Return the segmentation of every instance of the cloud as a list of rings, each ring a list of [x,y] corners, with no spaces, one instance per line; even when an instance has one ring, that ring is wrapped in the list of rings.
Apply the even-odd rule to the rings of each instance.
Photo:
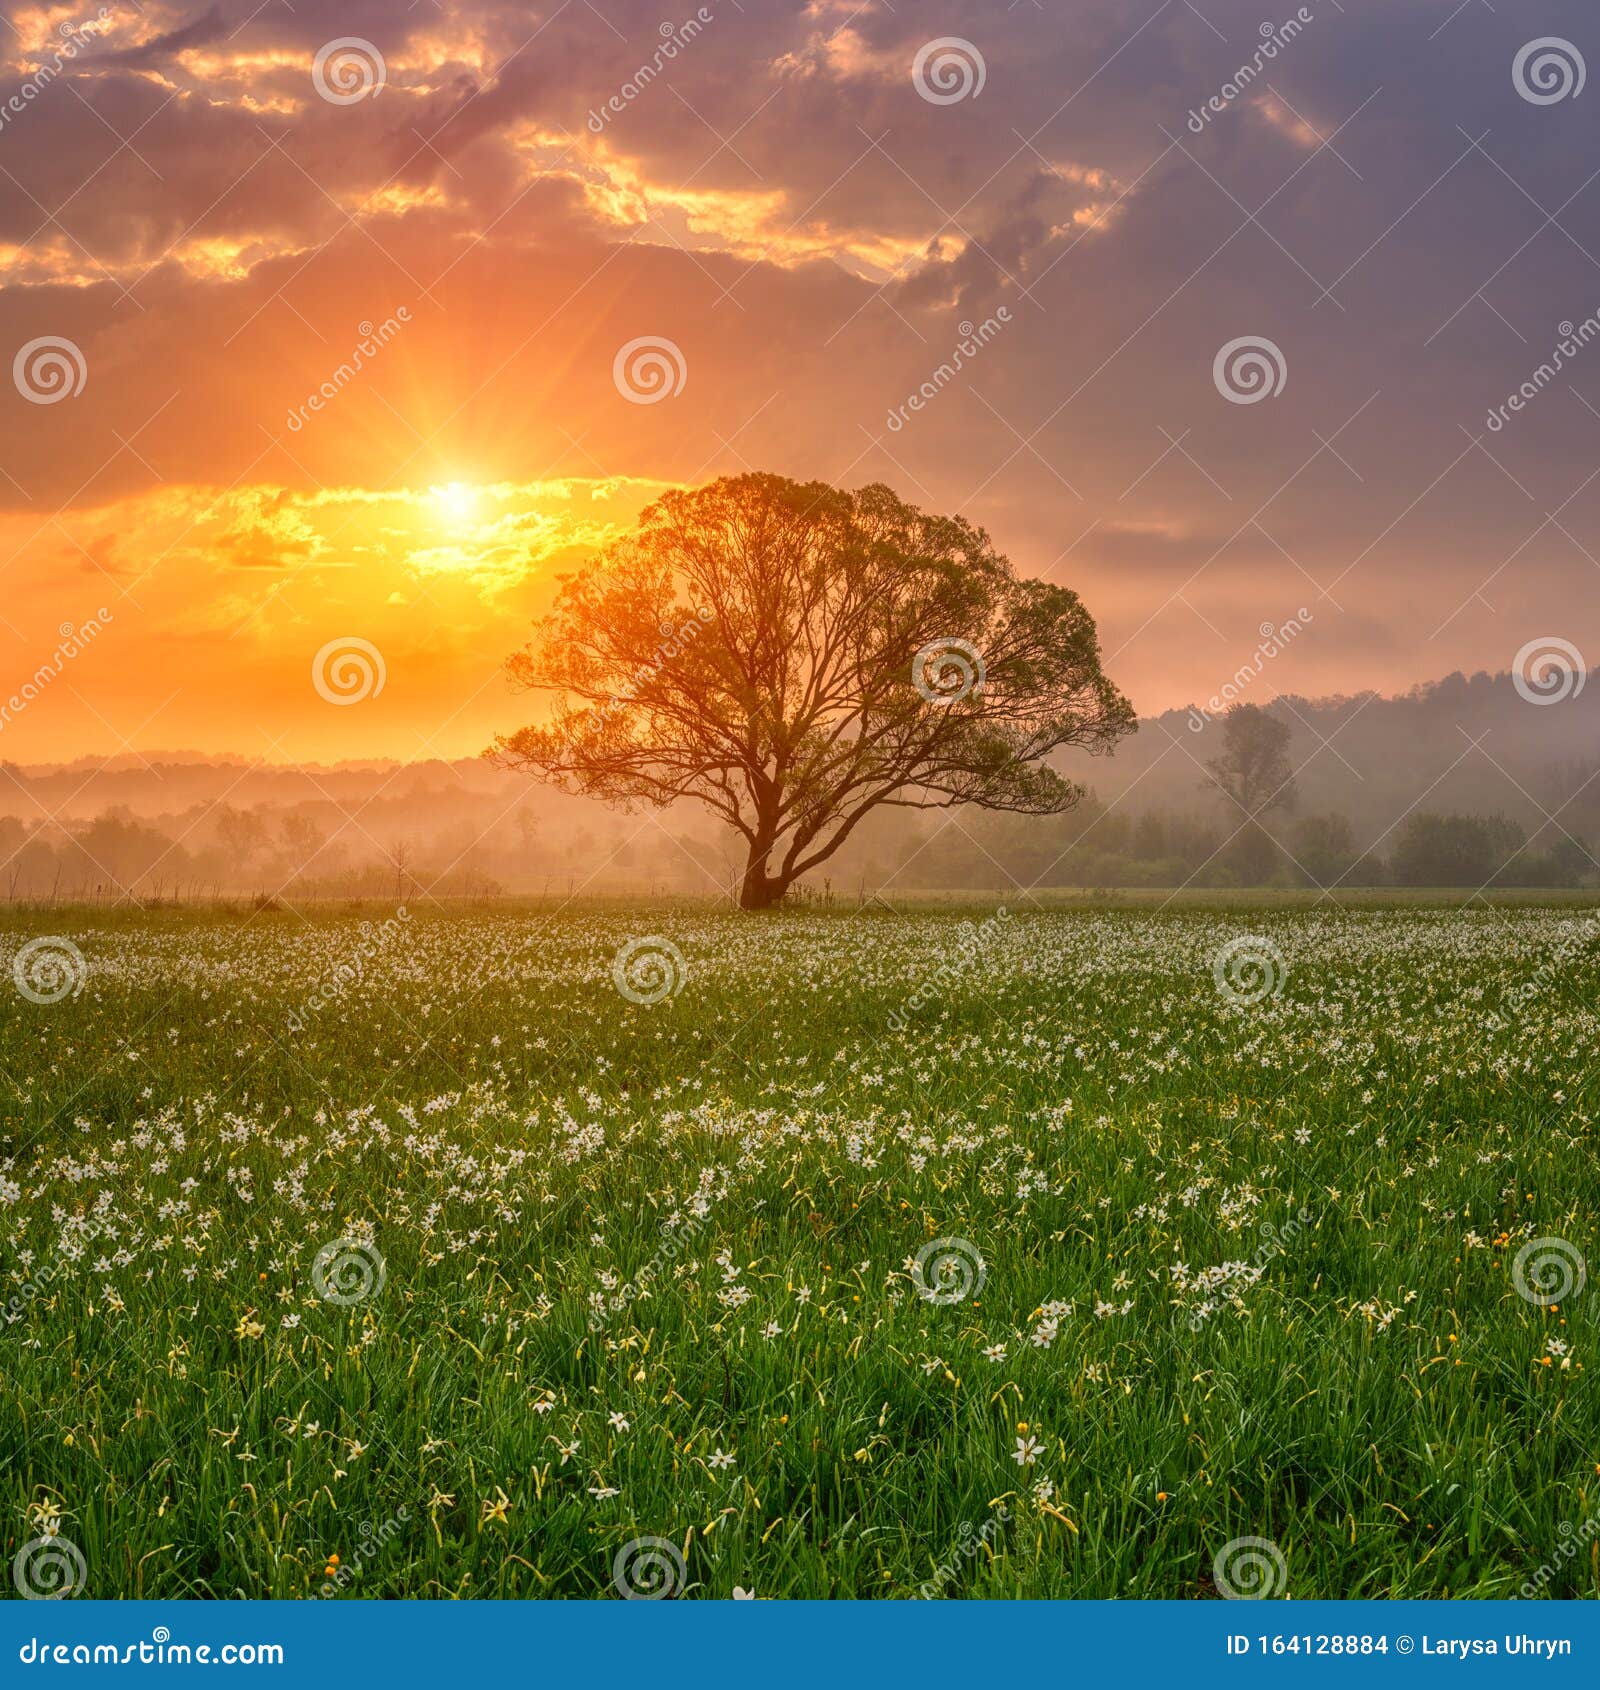
[[[1310,7],[1315,19],[1195,133],[1188,122],[1259,50],[1261,17],[1241,0],[1131,12],[1116,0],[1046,10],[958,0],[938,11],[824,0],[784,8],[709,4],[710,21],[667,53],[659,7],[632,0],[532,11],[508,0],[404,9],[380,0],[198,7],[149,0],[64,56],[58,7],[18,8],[0,109],[0,353],[55,336],[81,349],[88,382],[73,400],[42,406],[0,382],[7,614],[17,628],[54,625],[55,597],[150,566],[186,583],[185,629],[230,625],[255,582],[336,579],[387,615],[427,618],[432,593],[497,643],[555,568],[630,518],[630,499],[548,489],[659,486],[756,466],[857,484],[871,478],[984,523],[1022,568],[1073,582],[1099,616],[1121,680],[1146,708],[1197,692],[1230,642],[1308,591],[1322,608],[1292,684],[1405,683],[1449,668],[1505,667],[1512,601],[1532,591],[1570,637],[1600,646],[1583,591],[1600,552],[1591,441],[1600,399],[1600,346],[1491,438],[1483,421],[1599,303],[1600,193],[1586,184],[1597,106],[1521,100],[1509,75],[1525,23],[1441,0]],[[688,379],[670,404],[633,405],[611,379],[617,348],[644,335],[679,347]],[[911,66],[934,32],[970,41],[985,63],[982,94],[941,105],[919,96]],[[1254,335],[1281,349],[1287,383],[1264,403],[1230,404],[1212,381],[1218,348]],[[381,91],[347,105],[322,98],[311,75],[318,49],[346,36],[368,41],[384,63]],[[544,487],[527,506],[491,499],[454,533],[415,528],[429,486]],[[884,419],[947,362],[961,331],[1005,306],[1008,325],[900,431]],[[409,320],[347,381],[354,347],[403,306]],[[158,662],[168,606],[117,631]],[[1586,12],[1552,0],[1539,32],[1584,37]],[[274,629],[295,600],[286,588],[250,625]],[[446,691],[482,681],[470,667],[432,677]],[[361,540],[354,550],[332,532],[336,508]],[[291,428],[296,409],[331,387],[334,396]]]
[[[219,6],[213,5],[205,13],[186,24],[153,36],[135,46],[116,49],[89,59],[88,64],[109,63],[137,68],[155,66],[175,57],[194,47],[205,45],[224,38],[228,31]]]

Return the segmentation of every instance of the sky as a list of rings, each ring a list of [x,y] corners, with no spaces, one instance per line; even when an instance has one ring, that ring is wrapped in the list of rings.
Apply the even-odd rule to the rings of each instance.
[[[1263,695],[1397,691],[1456,670],[1504,670],[1535,640],[1600,651],[1600,84],[1600,18],[1590,4],[1469,0],[1013,0],[553,1],[247,0],[8,7],[0,44],[0,540],[0,761],[184,749],[277,761],[472,755],[537,709],[502,672],[565,572],[620,535],[661,490],[755,468],[852,487],[873,482],[981,525],[1020,571],[1072,585],[1099,621],[1108,671],[1145,715],[1207,698],[1254,660]],[[1262,663],[1263,632],[1295,619],[1298,636]]]

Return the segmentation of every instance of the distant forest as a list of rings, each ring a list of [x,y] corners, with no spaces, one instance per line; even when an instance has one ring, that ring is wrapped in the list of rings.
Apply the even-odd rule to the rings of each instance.
[[[1544,706],[1519,697],[1508,675],[1456,675],[1397,697],[1275,698],[1245,712],[1257,741],[1229,766],[1229,719],[1178,710],[1145,720],[1112,759],[1062,758],[1057,766],[1087,789],[1083,803],[1062,816],[1034,818],[972,810],[874,814],[809,890],[847,897],[893,891],[1279,886],[1600,887],[1600,686]],[[169,753],[45,766],[0,765],[0,899],[19,903],[88,898],[156,900],[247,896],[296,900],[550,893],[721,893],[737,884],[742,853],[697,809],[620,813],[476,760],[291,767]],[[1283,759],[1263,786],[1260,758]]]

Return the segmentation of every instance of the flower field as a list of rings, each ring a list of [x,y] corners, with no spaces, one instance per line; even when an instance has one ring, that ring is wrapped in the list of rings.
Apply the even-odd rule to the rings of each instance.
[[[23,1596],[774,1598],[1593,1596],[1600,1594],[1600,1402],[1591,1380],[1597,1341],[1599,923],[1588,909],[1466,908],[712,913],[687,907],[122,914],[70,907],[8,915],[0,934],[0,1516],[12,1587]]]

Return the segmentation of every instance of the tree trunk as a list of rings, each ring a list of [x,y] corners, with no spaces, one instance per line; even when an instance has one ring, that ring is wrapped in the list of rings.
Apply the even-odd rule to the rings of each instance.
[[[780,877],[768,877],[760,864],[752,863],[744,874],[740,889],[739,906],[744,911],[767,909],[775,906],[781,901],[789,883]]]
[[[747,864],[743,876],[739,900],[740,908],[747,911],[771,908],[780,902],[790,883],[790,877],[768,875],[768,863],[777,844],[778,829],[776,788],[767,788],[758,797],[758,812],[754,836],[749,839]]]
[[[749,858],[741,883],[739,902],[740,908],[747,911],[771,908],[780,902],[788,887],[790,881],[781,875],[772,877],[766,872],[771,846],[758,843],[751,844]]]

